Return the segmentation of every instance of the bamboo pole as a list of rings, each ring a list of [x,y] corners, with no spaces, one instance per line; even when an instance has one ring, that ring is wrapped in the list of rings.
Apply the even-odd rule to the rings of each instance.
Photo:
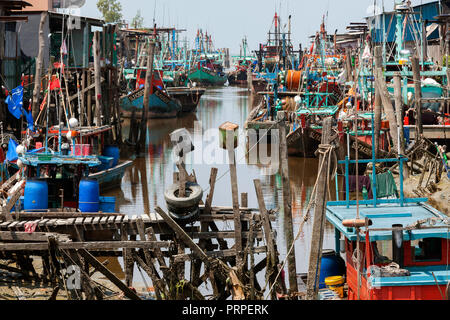
[[[39,28],[39,49],[38,56],[36,59],[36,64],[34,82],[34,86],[32,102],[31,108],[33,117],[35,120],[39,112],[39,97],[41,89],[41,74],[43,67],[43,57],[45,45],[44,27],[48,14],[47,12],[42,12],[41,16]]]
[[[416,120],[416,140],[418,140],[419,136],[423,134],[422,119],[421,108],[422,110],[421,97],[422,99],[421,85],[420,70],[419,59],[416,54],[411,59],[411,60],[413,75],[415,94],[415,98]]]
[[[376,156],[380,155],[379,154],[379,141],[381,126],[382,104],[380,92],[375,84],[375,90],[374,113],[374,140],[373,144],[375,148]],[[375,50],[375,64],[376,66],[374,74],[378,68],[382,68],[382,50],[381,46],[376,46],[374,52]]]
[[[145,149],[146,135],[147,123],[148,113],[150,94],[152,86],[153,65],[154,59],[154,53],[155,43],[151,40],[148,47],[147,56],[147,66],[145,82],[144,90],[143,107],[140,128],[140,133],[138,146],[140,152],[141,148]]]
[[[282,183],[284,222],[286,241],[286,247],[288,253],[294,242],[292,214],[292,209],[291,205],[292,201],[289,178],[288,155],[286,137],[287,133],[285,121],[286,121],[286,112],[280,110],[277,114],[280,144],[280,150],[279,154]],[[296,267],[295,248],[287,257],[288,267],[289,289],[291,294],[298,292],[297,277]]]
[[[94,70],[95,92],[96,109],[95,111],[96,125],[101,127],[102,123],[101,119],[102,113],[102,100],[101,81],[100,79],[101,75],[100,54],[99,31],[95,31],[94,34],[93,44],[94,60]]]
[[[315,300],[317,297],[319,286],[323,240],[325,223],[325,217],[327,197],[328,179],[328,155],[320,154],[319,161],[321,168],[319,168],[317,186],[313,225],[311,244],[311,249],[309,258],[309,262],[307,282],[307,300]],[[332,118],[329,117],[324,120],[323,125],[322,144],[327,146],[330,142],[332,131]]]

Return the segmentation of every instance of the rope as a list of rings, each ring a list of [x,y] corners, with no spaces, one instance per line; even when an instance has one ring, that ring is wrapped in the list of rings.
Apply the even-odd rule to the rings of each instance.
[[[313,204],[315,204],[317,199],[316,200],[317,194],[316,190],[320,175],[318,175],[311,194],[315,194],[314,201],[309,202],[308,206],[305,211],[305,213],[301,222],[296,236],[290,247],[282,264],[281,269],[280,267],[276,277],[265,298],[265,301],[271,293],[281,273],[284,268],[287,261],[287,258],[291,253],[294,247],[295,243],[299,238],[302,232],[304,224],[309,218],[309,212]],[[319,167],[319,172],[321,172],[323,168],[324,163],[328,154],[328,168],[329,168],[331,157],[332,152],[335,147],[330,144],[320,144],[318,151],[322,156],[323,154],[322,160]],[[328,169],[327,174],[327,181],[331,180],[329,176],[330,172]],[[267,281],[263,291],[267,288]],[[336,166],[334,171],[336,172],[338,166]]]

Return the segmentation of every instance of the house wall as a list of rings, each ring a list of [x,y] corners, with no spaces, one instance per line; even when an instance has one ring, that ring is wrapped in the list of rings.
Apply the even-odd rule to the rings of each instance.
[[[26,1],[32,5],[32,6],[24,8],[23,11],[45,11],[52,10],[53,8],[53,1],[55,0],[28,0]]]

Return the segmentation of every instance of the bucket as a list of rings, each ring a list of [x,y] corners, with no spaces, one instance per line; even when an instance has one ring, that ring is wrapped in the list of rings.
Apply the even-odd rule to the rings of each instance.
[[[332,276],[340,276],[345,275],[346,271],[345,264],[344,260],[338,255],[336,254],[334,250],[323,250],[321,262],[321,267],[319,281],[319,289],[326,288],[325,279]]]
[[[118,146],[112,145],[108,145],[106,146],[105,146],[103,151],[103,155],[107,157],[111,157],[114,159],[112,165],[112,167],[114,167],[118,164],[120,156],[120,152]]]
[[[84,178],[80,181],[79,188],[79,210],[82,212],[99,212],[99,182],[95,179]]]
[[[24,210],[44,210],[48,209],[48,186],[47,181],[35,178],[31,178],[26,181],[24,193]]]
[[[344,277],[342,276],[330,276],[332,277],[328,277],[325,279],[325,283],[327,287],[327,288],[335,292],[339,295],[340,299],[344,297],[344,282],[345,284]]]

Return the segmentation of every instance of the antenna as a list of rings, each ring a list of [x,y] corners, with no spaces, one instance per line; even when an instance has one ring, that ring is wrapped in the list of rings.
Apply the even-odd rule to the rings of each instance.
[[[156,9],[156,0],[154,0],[154,6],[153,21],[153,26],[155,23]]]

